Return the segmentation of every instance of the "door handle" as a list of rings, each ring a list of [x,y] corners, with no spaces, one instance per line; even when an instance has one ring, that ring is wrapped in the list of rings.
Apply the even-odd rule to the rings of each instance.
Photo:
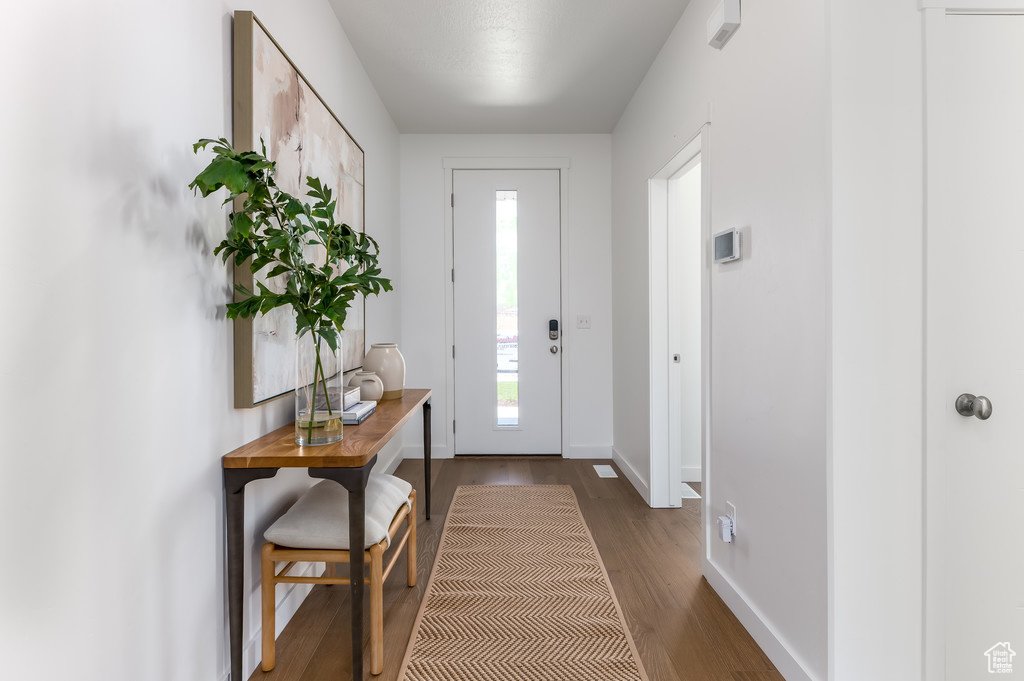
[[[956,398],[955,407],[957,412],[962,415],[967,417],[974,416],[981,420],[986,420],[992,415],[992,403],[986,396],[978,396],[968,393],[963,393]]]
[[[558,352],[558,346],[553,344],[550,348],[551,355],[552,354],[557,354]]]

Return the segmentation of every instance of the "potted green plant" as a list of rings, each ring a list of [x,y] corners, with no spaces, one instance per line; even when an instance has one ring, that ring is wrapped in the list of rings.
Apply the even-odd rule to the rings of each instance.
[[[306,177],[311,205],[281,190],[274,181],[275,163],[267,158],[265,145],[262,152],[239,152],[223,139],[201,139],[192,146],[195,154],[210,147],[215,157],[188,186],[205,197],[225,187],[228,193],[224,203],[234,202],[227,236],[213,251],[226,262],[233,257],[236,266],[247,265],[254,274],[259,274],[254,292],[236,283],[237,300],[227,304],[227,318],[252,317],[289,304],[294,312],[298,342],[296,350],[296,440],[300,445],[328,444],[342,439],[341,367],[340,358],[341,334],[350,304],[358,297],[393,290],[389,279],[382,277],[378,264],[379,244],[371,237],[335,220],[336,203],[329,188],[316,177]],[[275,278],[284,284],[273,288],[264,282]]]

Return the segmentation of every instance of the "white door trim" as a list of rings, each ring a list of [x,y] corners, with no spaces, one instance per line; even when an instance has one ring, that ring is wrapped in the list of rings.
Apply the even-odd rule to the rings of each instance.
[[[454,283],[451,274],[454,268],[453,206],[450,198],[453,192],[453,170],[546,170],[559,169],[560,197],[560,308],[562,341],[561,382],[561,451],[563,458],[569,450],[571,440],[570,425],[567,416],[567,396],[569,392],[569,362],[565,360],[564,353],[571,351],[571,339],[568,334],[569,325],[565,323],[568,313],[569,288],[568,229],[569,218],[568,203],[570,158],[562,157],[444,157],[442,161],[445,185],[442,199],[444,207],[445,301],[446,410],[450,417],[449,423],[444,424],[445,440],[448,450],[454,453],[455,445],[453,426],[455,411],[454,359],[452,350],[454,343]]]
[[[702,394],[701,414],[702,470],[702,504],[705,517],[708,503],[710,412],[710,277],[708,240],[710,233],[710,124],[705,124],[661,169],[651,175],[649,182],[649,252],[650,424],[650,507],[677,507],[681,506],[682,486],[679,455],[669,447],[669,429],[679,427],[679,419],[668,410],[670,358],[668,343],[668,219],[667,208],[669,179],[696,155],[701,153],[701,241],[703,246],[701,306],[702,346],[701,370]],[[711,544],[705,536],[705,546]]]

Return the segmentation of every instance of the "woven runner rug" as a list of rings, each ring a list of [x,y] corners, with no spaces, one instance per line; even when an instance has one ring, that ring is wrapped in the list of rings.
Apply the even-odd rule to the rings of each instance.
[[[432,572],[399,676],[399,681],[648,681],[601,560],[571,486],[539,485],[508,486],[458,486],[448,513]]]

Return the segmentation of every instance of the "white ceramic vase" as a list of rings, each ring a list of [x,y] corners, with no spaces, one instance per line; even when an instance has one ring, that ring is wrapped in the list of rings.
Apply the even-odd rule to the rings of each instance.
[[[360,401],[380,401],[384,392],[384,386],[380,378],[372,371],[361,370],[355,373],[349,381],[348,385],[351,387],[360,387]]]
[[[397,399],[402,397],[404,389],[406,367],[404,358],[394,343],[377,343],[372,345],[363,362],[363,370],[375,372],[383,384],[383,400]]]

